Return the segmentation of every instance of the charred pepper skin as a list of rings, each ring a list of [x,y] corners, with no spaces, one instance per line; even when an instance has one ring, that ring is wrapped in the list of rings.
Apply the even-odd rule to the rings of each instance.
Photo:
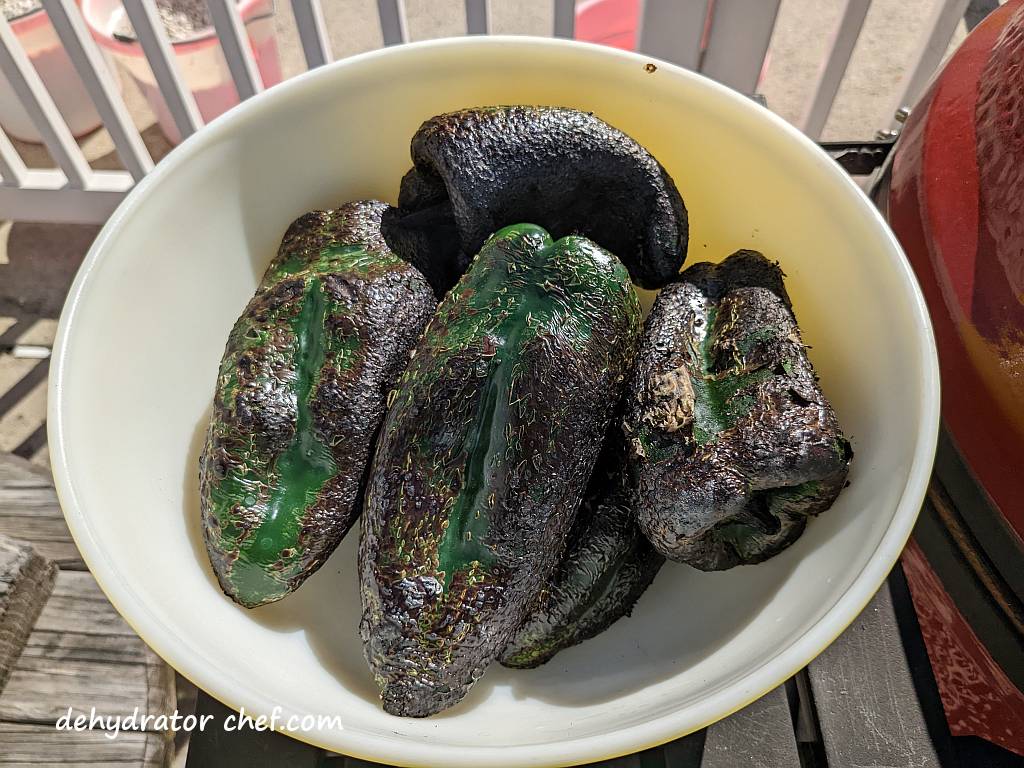
[[[565,554],[552,578],[529,614],[501,655],[500,661],[504,666],[514,668],[535,668],[547,662],[560,651],[598,635],[619,619],[630,614],[635,603],[653,581],[665,560],[652,546],[637,526],[631,490],[622,473],[592,484],[571,532]]]
[[[212,418],[200,460],[201,523],[211,563],[225,593],[245,607],[255,607],[284,597],[322,565],[359,515],[362,485],[377,431],[384,414],[386,398],[435,306],[434,296],[424,277],[388,250],[378,230],[385,203],[364,201],[303,215],[290,226],[255,295],[231,331],[219,369]]]
[[[631,386],[624,425],[630,449],[628,461],[635,490],[634,501],[641,529],[663,556],[705,570],[720,570],[769,559],[799,538],[809,518],[830,507],[846,482],[852,451],[806,355],[779,267],[753,251],[738,251],[719,265],[704,263],[692,266],[661,292],[646,323],[641,350]]]
[[[568,237],[555,242],[538,226],[520,225],[503,228],[487,241],[468,272],[438,307],[393,395],[369,478],[360,545],[362,635],[366,658],[380,688],[386,712],[421,718],[457,703],[506,645],[556,566],[639,343],[640,308],[624,267],[614,256],[581,237]]]
[[[527,220],[546,228],[555,239],[572,234],[582,235],[618,256],[627,267],[634,282],[649,289],[664,285],[678,273],[687,252],[688,220],[682,197],[666,171],[638,142],[589,113],[560,107],[499,106],[475,108],[436,116],[425,122],[413,137],[411,151],[414,167],[402,181],[397,208],[385,213],[382,231],[393,250],[422,270],[440,296],[454,284],[489,235],[504,226]]]

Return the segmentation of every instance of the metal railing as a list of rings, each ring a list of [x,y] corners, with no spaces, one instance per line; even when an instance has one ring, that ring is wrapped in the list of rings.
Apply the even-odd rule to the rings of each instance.
[[[92,170],[8,22],[0,14],[0,67],[38,131],[58,168],[45,170],[27,168],[9,138],[0,130],[0,218],[68,222],[103,222],[135,183],[153,168],[153,162],[102,55],[85,22],[75,0],[42,0],[43,6],[106,127],[125,171]],[[781,0],[641,0],[637,40],[637,50],[700,72],[748,94],[754,92],[770,43]],[[185,84],[165,29],[160,22],[154,0],[123,0],[125,10],[182,139],[202,127],[203,122],[191,91]],[[846,0],[799,127],[814,139],[820,137],[871,4],[871,0]],[[241,101],[260,92],[264,86],[235,0],[208,0],[211,16],[232,79]],[[936,0],[934,15],[926,28],[926,35],[893,102],[893,113],[916,97],[942,57],[969,0]],[[307,67],[315,68],[333,60],[320,0],[290,0]],[[403,0],[377,0],[378,19],[385,45],[401,44],[409,39]],[[465,0],[466,33],[489,34],[491,17],[489,0]],[[575,0],[554,0],[553,35],[572,38],[577,10]]]

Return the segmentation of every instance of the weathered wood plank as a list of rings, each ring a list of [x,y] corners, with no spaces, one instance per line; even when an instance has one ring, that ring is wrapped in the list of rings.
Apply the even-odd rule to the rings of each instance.
[[[22,484],[0,485],[0,515],[7,517],[21,516],[44,519],[56,519],[61,510],[52,485],[27,485],[31,478],[24,478]]]
[[[169,740],[162,734],[150,732],[122,732],[113,740],[102,731],[64,731],[56,733],[52,724],[19,724],[0,721],[0,766],[31,766],[35,768],[162,768],[169,765],[172,755]]]
[[[48,472],[15,457],[0,454],[0,532],[31,542],[38,553],[48,554],[76,569],[59,571],[49,600],[45,603],[0,695],[0,765],[67,766],[145,766],[154,768],[169,765],[174,752],[169,732],[155,730],[122,732],[113,740],[101,730],[55,731],[55,724],[71,707],[72,715],[120,716],[169,715],[176,710],[174,672],[145,645],[111,606],[80,558],[67,529]]]
[[[146,664],[63,661],[57,664],[38,657],[23,657],[13,670],[8,685],[0,699],[0,719],[18,722],[55,722],[72,708],[72,716],[95,713],[102,717],[131,715],[136,706],[140,715],[173,713],[173,701],[168,709],[166,700],[158,691],[150,691],[150,670]],[[162,703],[154,707],[154,700]]]
[[[137,637],[104,597],[89,572],[60,572],[53,595],[44,608],[26,645],[27,649],[14,666],[7,686],[0,697],[0,720],[54,722],[71,707],[77,712],[88,714],[93,706],[102,715],[129,715],[136,706],[141,714],[169,714],[175,709],[173,671]]]
[[[49,560],[55,562],[61,571],[84,571],[86,566],[73,542],[69,540],[65,542],[50,542],[42,541],[33,543],[34,547],[39,554]],[[11,533],[11,538],[18,539],[22,538]]]
[[[13,539],[32,541],[34,549],[42,556],[56,563],[61,570],[68,571],[84,571],[86,567],[75,545],[70,539],[66,541],[40,541],[17,535],[19,527],[11,526],[9,534],[0,519],[0,530],[2,530]]]
[[[0,534],[0,692],[4,689],[16,661],[20,656],[33,627],[52,589],[56,575],[56,566],[38,554],[27,542],[15,541]]]
[[[889,768],[924,768],[941,765],[930,737],[905,654],[894,611],[889,586],[887,582],[856,621],[823,653],[808,667],[808,676],[829,764],[839,766],[885,766]]]
[[[701,768],[731,768],[742,765],[751,768],[799,768],[800,764],[790,711],[784,687],[780,686],[738,712],[708,728]]]
[[[90,572],[67,572],[61,571],[49,601],[36,623],[36,630],[64,633],[99,635],[115,635],[135,638],[142,647],[142,642],[108,601]]]
[[[85,566],[67,527],[49,474],[46,470],[18,457],[7,454],[0,454],[0,534],[30,542],[40,555],[57,563],[62,570],[85,570]]]
[[[42,631],[37,629],[30,636],[22,652],[22,657],[34,657],[44,659],[49,663],[54,664],[65,662],[90,662],[106,664],[124,663],[143,664],[147,662],[148,651],[134,636],[124,635],[100,635],[81,633],[70,635],[58,632]]]
[[[46,470],[32,464],[25,460],[7,453],[0,453],[0,489],[24,487],[52,487],[52,481],[50,475]]]
[[[49,601],[40,615],[22,655],[44,658],[53,663],[64,661],[147,664],[150,660],[152,652],[140,640],[107,600],[89,572],[61,572]]]

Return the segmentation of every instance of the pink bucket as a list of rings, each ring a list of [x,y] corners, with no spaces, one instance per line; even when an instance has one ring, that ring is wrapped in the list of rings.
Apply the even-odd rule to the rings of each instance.
[[[11,20],[10,26],[72,133],[77,137],[88,133],[100,125],[101,120],[84,86],[44,10],[38,9]],[[28,142],[41,142],[41,137],[7,79],[0,73],[0,124],[8,135]]]
[[[203,31],[194,37],[173,43],[172,47],[185,84],[192,92],[204,121],[211,120],[237,104],[239,98],[216,34],[211,29]],[[82,0],[83,15],[94,36],[109,55],[136,83],[153,110],[162,131],[172,143],[177,144],[182,138],[162,96],[141,47],[137,42],[118,39],[113,36],[113,29],[123,9],[120,0]],[[268,87],[280,82],[282,76],[273,19],[274,9],[273,0],[242,0],[238,7],[264,86]]]

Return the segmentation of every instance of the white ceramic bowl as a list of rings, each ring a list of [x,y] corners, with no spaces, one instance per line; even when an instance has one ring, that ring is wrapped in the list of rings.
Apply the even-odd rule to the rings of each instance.
[[[158,653],[195,683],[229,705],[256,713],[341,715],[344,728],[315,728],[293,735],[344,753],[396,764],[456,767],[570,764],[627,753],[683,735],[744,706],[802,668],[847,626],[882,583],[909,535],[925,490],[936,440],[939,392],[932,333],[918,287],[897,243],[867,199],[833,162],[793,128],[743,96],[663,62],[651,73],[643,56],[563,41],[519,38],[467,38],[404,46],[356,57],[301,75],[233,110],[184,143],[143,180],[102,230],[77,277],[61,319],[50,392],[50,441],[55,479],[68,522],[87,563],[118,610]],[[813,361],[856,450],[849,488],[791,549],[762,565],[706,574],[673,563],[664,568],[631,617],[535,671],[513,672],[494,665],[461,705],[429,720],[400,719],[383,714],[357,638],[356,535],[350,535],[322,570],[289,599],[251,612],[222,596],[207,561],[198,526],[197,460],[224,341],[290,221],[305,211],[367,196],[393,200],[409,161],[409,139],[424,118],[456,108],[499,103],[558,104],[592,111],[646,145],[676,179],[691,215],[690,261],[722,258],[738,248],[756,248],[782,263]]]

